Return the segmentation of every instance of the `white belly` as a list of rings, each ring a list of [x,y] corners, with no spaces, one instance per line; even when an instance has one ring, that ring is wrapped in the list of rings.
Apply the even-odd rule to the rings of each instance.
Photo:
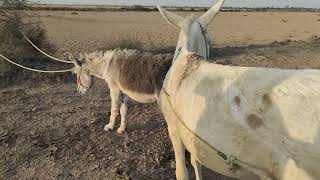
[[[122,92],[133,100],[140,103],[152,103],[156,102],[157,98],[156,94],[146,94],[134,92],[127,90],[122,90]]]

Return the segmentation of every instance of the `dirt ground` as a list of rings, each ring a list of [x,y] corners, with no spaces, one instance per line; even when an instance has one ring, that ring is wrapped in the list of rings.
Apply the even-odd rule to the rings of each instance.
[[[56,54],[62,58],[70,51],[88,50],[89,51],[94,50],[98,47],[108,47],[108,43],[115,43],[125,39],[129,39],[139,41],[144,48],[175,47],[178,38],[179,32],[168,24],[162,18],[158,12],[77,12],[77,14],[67,11],[36,11],[35,13],[40,15],[46,29],[52,42],[58,46],[60,51]],[[258,44],[267,44],[275,41],[292,40],[306,40],[313,36],[320,36],[320,13],[309,12],[221,12],[208,28],[209,33],[216,46],[226,46]],[[189,15],[192,12],[180,12],[179,14],[183,16]],[[194,12],[195,15],[201,15],[201,12]]]
[[[109,90],[103,81],[96,79],[94,85],[87,94],[80,96],[76,91],[75,78],[64,79],[47,76],[42,77],[26,72],[24,76],[14,81],[0,86],[0,179],[109,179],[160,180],[175,179],[173,150],[168,135],[165,122],[156,104],[149,105],[136,103],[130,100],[128,115],[128,128],[126,133],[120,135],[115,132],[104,132],[103,128],[108,120],[110,113],[110,103]],[[320,16],[315,13],[221,13],[210,28],[210,33],[215,40],[211,51],[212,59],[222,63],[240,66],[278,67],[279,68],[320,68],[320,40],[315,37],[320,35],[320,24],[317,20]],[[178,33],[161,19],[157,12],[81,12],[77,15],[71,15],[71,12],[63,12],[41,11],[40,14],[46,28],[50,39],[57,48],[56,56],[65,57],[70,52],[90,51],[100,48],[111,47],[124,39],[132,39],[145,49],[168,47],[172,51],[177,39]],[[230,179],[204,169],[205,179],[212,180],[221,180]],[[190,164],[188,164],[189,172],[194,176]],[[281,17],[285,18],[286,22]]]

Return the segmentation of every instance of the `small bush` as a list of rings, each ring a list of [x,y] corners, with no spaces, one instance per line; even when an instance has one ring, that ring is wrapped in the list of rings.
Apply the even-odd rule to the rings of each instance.
[[[36,45],[41,47],[45,42],[45,30],[41,27],[41,23],[33,18],[29,18],[28,19],[29,15],[19,10],[28,9],[30,5],[28,1],[22,0],[0,0],[0,37],[1,41],[0,46],[0,53],[15,61],[19,63],[23,62],[23,60],[32,58],[35,51],[26,41],[23,36],[21,32],[24,32]],[[15,73],[18,69],[17,68],[1,59],[0,62],[0,75],[7,75],[11,73]]]
[[[150,38],[150,43],[143,43],[138,39],[131,37],[127,35],[122,36],[125,38],[118,40],[111,44],[109,42],[105,42],[107,43],[101,45],[100,48],[97,48],[101,51],[103,51],[115,49],[121,48],[119,49],[134,49],[147,52],[150,52],[154,54],[165,54],[172,53],[172,55],[175,51],[175,47],[169,47],[171,46],[165,47],[158,47],[154,45],[152,40]],[[147,47],[144,45],[148,44],[148,46]]]
[[[282,22],[287,23],[289,21],[283,17],[281,17]]]
[[[142,45],[142,44],[139,40],[132,38],[131,38],[127,37],[129,38],[124,38],[114,42],[115,43],[110,44],[110,43],[103,44],[99,49],[99,50],[103,51],[115,49],[119,48],[122,49],[132,49],[143,50]]]
[[[71,12],[71,15],[79,15],[79,13],[77,12]]]
[[[139,5],[134,5],[132,8],[132,10],[137,11],[151,11],[151,9],[149,9],[143,6]]]
[[[320,35],[312,35],[311,38],[312,43],[313,42],[318,42],[316,43],[320,42]]]

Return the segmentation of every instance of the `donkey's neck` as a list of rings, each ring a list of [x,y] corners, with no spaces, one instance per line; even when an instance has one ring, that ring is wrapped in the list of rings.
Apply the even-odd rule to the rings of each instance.
[[[96,52],[88,54],[87,55],[87,60],[85,64],[84,65],[84,69],[88,70],[90,73],[92,75],[98,78],[103,79],[104,79],[104,74],[109,65],[110,61],[116,52],[113,50],[108,50],[110,51],[102,52]]]
[[[180,49],[180,56],[181,54],[190,53],[195,53],[205,58],[209,58],[209,47],[210,41],[207,32],[197,18],[193,16],[190,16],[183,24],[182,28],[183,28],[180,33],[179,37],[175,54],[175,57],[177,57]]]

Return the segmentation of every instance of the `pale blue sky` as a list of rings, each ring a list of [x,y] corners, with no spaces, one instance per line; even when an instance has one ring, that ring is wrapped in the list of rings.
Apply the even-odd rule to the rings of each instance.
[[[174,6],[192,6],[209,7],[217,1],[215,0],[31,0],[34,2],[53,4],[73,4],[96,5],[137,5],[157,5],[157,4],[161,5]],[[320,0],[226,0],[225,6],[232,7],[272,7],[270,6],[277,7],[283,7],[289,5],[295,7],[319,8],[320,8]]]

